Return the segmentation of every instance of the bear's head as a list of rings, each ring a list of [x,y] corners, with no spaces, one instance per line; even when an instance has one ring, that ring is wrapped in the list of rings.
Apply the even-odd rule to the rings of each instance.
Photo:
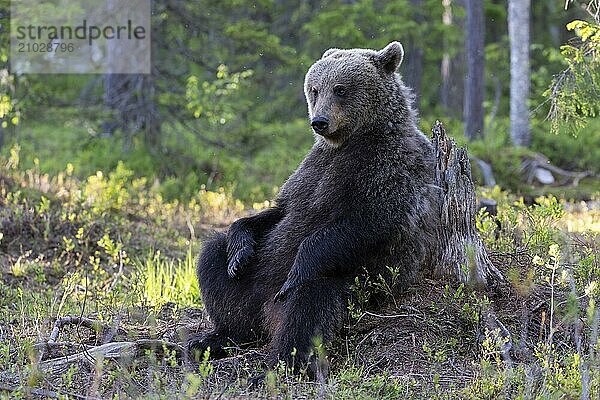
[[[305,79],[304,90],[308,105],[309,118],[314,133],[323,138],[328,145],[337,147],[344,143],[354,133],[385,126],[399,121],[399,114],[411,113],[409,93],[403,85],[396,71],[403,58],[403,48],[399,42],[392,42],[380,51],[365,49],[329,49],[323,55],[308,71]]]

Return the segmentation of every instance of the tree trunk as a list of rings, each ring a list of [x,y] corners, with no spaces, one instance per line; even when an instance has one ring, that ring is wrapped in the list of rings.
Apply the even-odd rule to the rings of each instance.
[[[144,134],[144,142],[151,150],[156,150],[160,143],[160,119],[155,100],[155,83],[153,74],[133,74],[109,73],[104,76],[104,94],[103,98],[105,107],[112,113],[113,120],[105,121],[102,125],[105,134],[112,134],[115,128],[120,128],[123,132],[123,144],[124,150],[128,150],[132,145],[134,136],[140,132]],[[119,59],[123,58],[126,49],[108,41],[107,48],[108,65],[117,65]],[[116,0],[108,0],[107,8],[114,13],[118,13],[120,2]]]
[[[523,146],[528,147],[530,143],[529,111],[527,103],[530,91],[529,48],[530,41],[529,34],[530,4],[530,0],[509,0],[508,7],[508,25],[510,44],[510,114],[511,136],[513,143],[517,146]]]
[[[478,137],[482,137],[484,116],[483,109],[483,103],[485,91],[484,80],[484,41],[485,31],[483,9],[483,2],[480,0],[466,0],[466,18],[465,49],[467,60],[467,73],[465,83],[465,100],[464,107],[465,135],[470,141]]]
[[[419,41],[414,39],[410,40],[405,57],[406,63],[406,72],[403,80],[413,91],[415,98],[415,106],[419,109],[421,94],[421,88],[424,54],[423,48],[419,45]],[[422,4],[422,0],[411,0],[411,3],[415,12],[414,17],[416,23],[420,23],[423,21],[423,17],[420,11]]]
[[[464,51],[460,48],[454,48],[455,52],[451,53],[450,50],[455,47],[444,37],[444,52],[441,65],[441,70],[442,82],[440,92],[440,101],[442,106],[446,111],[446,115],[453,118],[461,118],[463,114],[464,93],[465,59]],[[453,11],[457,8],[464,7],[464,0],[442,0],[444,11],[442,18],[442,23],[447,26],[454,25],[458,26],[460,30],[464,32],[464,18],[457,17]]]
[[[117,126],[124,131],[124,149],[128,150],[132,143],[134,135],[139,132],[143,132],[145,143],[152,149],[156,149],[160,143],[160,120],[155,102],[155,89],[153,75],[131,74],[106,74],[104,81],[104,102],[106,107],[114,113],[116,122],[108,121],[104,125],[108,127]]]
[[[438,121],[433,129],[433,144],[435,149],[437,161],[436,170],[436,183],[441,189],[441,209],[438,238],[439,245],[434,260],[435,272],[439,275],[454,276],[461,282],[487,286],[504,279],[498,269],[493,265],[475,227],[475,217],[477,212],[474,186],[472,182],[469,158],[464,148],[457,148],[454,141],[448,137],[442,124]]]

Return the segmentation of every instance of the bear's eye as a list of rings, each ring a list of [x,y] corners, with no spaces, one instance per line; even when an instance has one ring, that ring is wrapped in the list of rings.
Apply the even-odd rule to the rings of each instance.
[[[334,85],[333,92],[334,94],[339,97],[346,97],[348,93],[348,91],[344,86],[340,85],[336,85],[335,87]]]

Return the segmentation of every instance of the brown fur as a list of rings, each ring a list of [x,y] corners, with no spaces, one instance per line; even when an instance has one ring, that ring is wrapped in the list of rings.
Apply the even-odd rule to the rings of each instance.
[[[416,113],[412,107],[412,96],[395,72],[403,57],[402,45],[394,41],[381,51],[360,49],[327,51],[308,71],[304,82],[310,120],[319,117],[329,121],[327,130],[315,135],[315,144],[303,162],[282,187],[275,206],[256,215],[236,221],[225,235],[221,234],[205,244],[198,265],[198,276],[204,301],[215,326],[215,331],[190,341],[192,348],[203,349],[209,346],[214,350],[228,341],[239,343],[250,340],[269,344],[269,360],[272,365],[280,359],[292,364],[309,360],[315,336],[330,342],[343,319],[349,295],[349,285],[364,269],[373,274],[385,273],[389,265],[398,268],[405,283],[409,282],[426,259],[428,247],[434,245],[435,229],[432,217],[437,211],[434,181],[434,157],[431,143],[416,127]]]

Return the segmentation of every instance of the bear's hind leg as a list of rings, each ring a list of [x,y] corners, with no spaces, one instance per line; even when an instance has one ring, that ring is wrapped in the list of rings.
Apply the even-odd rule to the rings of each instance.
[[[287,298],[279,307],[277,314],[276,326],[270,346],[269,363],[272,367],[280,360],[285,361],[288,367],[293,367],[296,373],[308,363],[313,373],[318,375],[327,373],[319,370],[321,361],[314,352],[316,343],[320,342],[326,344],[330,342],[341,325],[346,314],[347,303],[349,296],[347,281],[339,278],[325,278],[315,281],[307,282],[289,294]],[[277,303],[274,308],[278,308]]]
[[[190,337],[187,346],[191,356],[193,356],[192,352],[204,352],[209,346],[211,357],[216,358],[225,356],[224,347],[233,345],[237,346],[258,341],[261,337],[259,318],[262,301],[257,295],[252,293],[253,281],[253,275],[244,276],[240,279],[231,279],[227,272],[227,243],[225,234],[219,233],[205,242],[197,266],[197,275],[204,305],[214,325],[214,331]]]

